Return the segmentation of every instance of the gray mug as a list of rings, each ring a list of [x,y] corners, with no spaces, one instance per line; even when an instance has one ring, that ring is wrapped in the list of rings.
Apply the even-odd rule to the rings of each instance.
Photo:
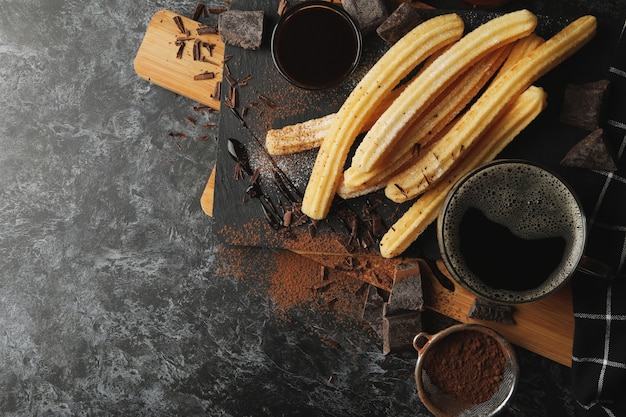
[[[557,290],[577,271],[606,279],[613,273],[607,266],[586,256],[587,223],[581,203],[569,185],[554,173],[532,162],[520,160],[496,160],[473,170],[458,181],[445,199],[437,223],[437,236],[442,259],[451,276],[460,284],[478,297],[501,303],[523,303],[537,300]]]

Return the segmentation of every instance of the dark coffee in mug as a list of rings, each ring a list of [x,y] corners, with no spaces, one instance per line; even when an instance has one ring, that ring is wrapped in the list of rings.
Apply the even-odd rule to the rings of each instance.
[[[569,187],[554,174],[537,165],[523,161],[502,160],[490,163],[473,171],[458,182],[447,197],[438,221],[438,234],[440,249],[445,265],[456,280],[476,294],[488,299],[510,303],[517,303],[535,300],[549,294],[565,282],[575,270],[584,252],[586,233],[586,221],[579,201]]]

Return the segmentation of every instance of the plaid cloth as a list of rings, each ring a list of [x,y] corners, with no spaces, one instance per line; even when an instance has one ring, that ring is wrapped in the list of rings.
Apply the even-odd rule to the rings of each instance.
[[[604,281],[580,275],[574,277],[573,282],[575,325],[572,371],[572,378],[577,404],[577,416],[626,416],[626,281],[624,264],[626,260],[626,143],[626,41],[624,26],[616,56],[608,74],[611,86],[605,131],[621,164],[618,172],[588,171],[584,180],[583,199],[591,200],[587,214],[590,227],[586,254],[610,264],[618,272],[617,277],[610,281]]]

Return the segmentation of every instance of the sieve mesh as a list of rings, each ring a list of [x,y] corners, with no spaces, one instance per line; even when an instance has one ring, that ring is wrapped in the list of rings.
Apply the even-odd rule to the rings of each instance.
[[[432,382],[426,370],[422,367],[423,361],[418,360],[416,368],[416,378],[417,386],[421,400],[432,413],[439,417],[462,417],[493,416],[502,410],[515,391],[519,374],[519,368],[511,345],[496,332],[486,327],[474,325],[456,325],[443,332],[440,338],[434,337],[424,351],[419,354],[427,359],[427,350],[436,349],[437,341],[442,339],[447,334],[454,331],[477,330],[494,337],[506,358],[506,362],[498,390],[489,400],[476,404],[467,404],[445,393]]]
[[[490,399],[484,402],[472,405],[465,404],[450,396],[441,391],[437,386],[432,383],[426,371],[422,371],[421,376],[424,398],[422,399],[430,403],[429,409],[435,412],[436,415],[446,415],[462,417],[492,416],[501,410],[513,393],[516,384],[517,374],[516,367],[509,356],[503,374],[503,378],[500,384],[499,389]]]

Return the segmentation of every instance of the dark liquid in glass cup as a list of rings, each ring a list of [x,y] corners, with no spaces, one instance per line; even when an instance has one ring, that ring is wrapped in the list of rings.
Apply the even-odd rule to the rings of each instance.
[[[361,35],[358,26],[345,11],[336,5],[321,1],[311,1],[297,4],[286,11],[276,26],[272,36],[272,54],[276,67],[286,79],[295,85],[307,89],[322,89],[337,85],[352,73],[359,61],[362,45]]]

